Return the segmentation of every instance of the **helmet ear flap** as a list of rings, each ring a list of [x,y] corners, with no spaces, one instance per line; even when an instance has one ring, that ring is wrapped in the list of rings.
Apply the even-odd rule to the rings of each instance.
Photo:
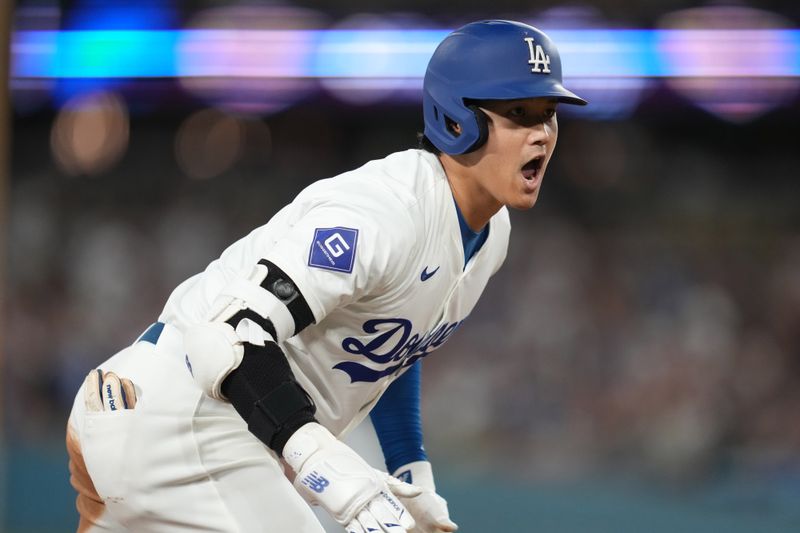
[[[473,152],[482,146],[486,141],[488,137],[488,118],[484,112],[475,104],[470,104],[466,106],[474,114],[478,132],[478,138],[464,153]]]

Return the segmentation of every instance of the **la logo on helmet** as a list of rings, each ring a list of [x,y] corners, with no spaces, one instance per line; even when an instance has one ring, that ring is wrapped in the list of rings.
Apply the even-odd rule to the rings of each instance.
[[[538,73],[545,73],[549,74],[551,72],[549,67],[550,63],[550,57],[545,52],[542,46],[538,44],[534,45],[534,37],[525,37],[524,40],[528,45],[530,56],[528,63],[532,65],[531,72]]]

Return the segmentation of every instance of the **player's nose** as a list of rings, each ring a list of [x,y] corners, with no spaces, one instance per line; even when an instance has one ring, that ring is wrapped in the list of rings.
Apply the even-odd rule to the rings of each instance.
[[[553,134],[553,132],[549,125],[544,122],[539,122],[529,127],[528,142],[533,145],[545,145]]]

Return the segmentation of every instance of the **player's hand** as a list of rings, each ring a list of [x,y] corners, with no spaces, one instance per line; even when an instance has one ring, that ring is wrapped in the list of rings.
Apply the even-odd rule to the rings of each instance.
[[[118,377],[114,372],[103,372],[99,369],[91,370],[84,382],[84,398],[87,411],[91,412],[114,411],[124,409],[134,409],[137,399],[134,385],[129,379]]]
[[[350,533],[384,532],[389,533],[405,533],[415,526],[414,520],[398,498],[402,496],[409,498],[420,494],[422,489],[393,479],[388,474],[374,470],[354,451],[336,438],[324,427],[316,423],[308,423],[295,432],[284,447],[283,454],[286,461],[296,473],[294,486],[307,502],[321,506]]]
[[[404,466],[395,471],[394,476],[400,479],[408,480],[423,489],[421,493],[412,497],[407,497],[397,493],[397,495],[416,521],[416,525],[410,533],[429,533],[454,532],[459,528],[450,518],[446,500],[436,493],[431,466],[428,461],[417,461]]]

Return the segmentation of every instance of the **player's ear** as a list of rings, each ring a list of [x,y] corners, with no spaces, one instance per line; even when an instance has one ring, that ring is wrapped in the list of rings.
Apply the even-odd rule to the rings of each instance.
[[[460,124],[446,116],[445,117],[445,123],[448,130],[456,137],[460,136],[462,132],[462,128]]]

